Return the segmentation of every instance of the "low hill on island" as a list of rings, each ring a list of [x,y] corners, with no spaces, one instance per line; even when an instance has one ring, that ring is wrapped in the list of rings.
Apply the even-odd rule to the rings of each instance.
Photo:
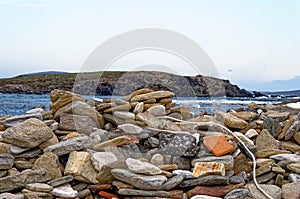
[[[169,90],[174,92],[178,96],[197,96],[201,97],[208,96],[217,96],[238,97],[253,97],[253,94],[244,89],[240,89],[237,85],[233,85],[227,80],[220,79],[201,75],[193,76],[182,76],[161,72],[142,71],[134,72],[126,72],[108,71],[106,72],[72,73],[64,73],[54,74],[42,73],[22,75],[12,78],[0,79],[0,93],[40,94],[45,94],[54,89],[59,89],[76,92],[81,94],[92,95],[96,93],[98,95],[126,95],[137,89],[146,87],[156,90]]]

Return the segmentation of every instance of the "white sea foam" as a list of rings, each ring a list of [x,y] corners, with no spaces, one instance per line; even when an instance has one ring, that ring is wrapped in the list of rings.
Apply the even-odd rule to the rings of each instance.
[[[229,100],[225,99],[217,100],[205,100],[199,99],[197,100],[172,100],[175,102],[179,104],[195,104],[199,103],[214,104],[247,104],[251,103],[262,104],[267,104],[272,102],[265,101],[251,100]]]

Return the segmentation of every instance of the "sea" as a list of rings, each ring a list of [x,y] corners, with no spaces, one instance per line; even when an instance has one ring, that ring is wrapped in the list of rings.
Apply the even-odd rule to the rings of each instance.
[[[249,103],[253,102],[257,104],[273,104],[280,103],[287,100],[296,100],[300,101],[300,97],[289,97],[291,98],[283,97],[265,97],[249,98],[223,97],[215,97],[211,98],[207,97],[178,97],[174,98],[174,102],[176,102],[177,106],[191,106],[191,111],[195,114],[206,111],[209,115],[216,111],[221,111],[225,112],[231,109],[247,108]],[[19,115],[23,114],[27,111],[35,107],[44,106],[48,110],[51,103],[49,94],[35,95],[37,94],[0,94],[0,115]],[[100,100],[104,98],[109,98],[112,96],[83,96],[87,99],[93,99]],[[114,96],[114,98],[122,98],[118,96]]]

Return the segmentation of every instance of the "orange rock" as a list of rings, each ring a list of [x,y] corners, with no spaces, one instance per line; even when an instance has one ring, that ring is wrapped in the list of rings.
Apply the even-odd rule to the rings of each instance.
[[[109,193],[107,192],[101,191],[97,194],[100,194],[98,195],[106,198],[109,199],[118,199],[119,197],[114,194]]]
[[[210,150],[212,154],[216,156],[220,156],[224,155],[233,151],[233,147],[227,140],[224,136],[207,136],[203,138],[204,144],[206,147],[206,148]]]
[[[6,128],[5,129],[4,125],[0,125],[0,131],[4,131]]]
[[[68,133],[62,140],[65,140],[77,137],[80,137],[80,134],[77,132],[70,132],[72,133]]]

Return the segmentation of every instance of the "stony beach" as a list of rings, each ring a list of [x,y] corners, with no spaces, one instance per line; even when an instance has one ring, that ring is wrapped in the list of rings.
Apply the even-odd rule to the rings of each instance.
[[[300,110],[286,105],[291,102],[261,105],[250,103],[248,107],[226,112],[216,112],[210,116],[204,112],[199,115],[194,115],[188,106],[178,107],[171,99],[176,95],[169,91],[154,91],[150,89],[140,89],[121,99],[107,98],[102,101],[86,100],[80,95],[62,90],[52,90],[50,94],[51,104],[49,112],[41,108],[30,109],[25,115],[11,116],[0,116],[0,198],[12,199],[61,198],[111,199],[115,198],[148,199],[180,198],[195,199],[268,199],[300,199]]]

